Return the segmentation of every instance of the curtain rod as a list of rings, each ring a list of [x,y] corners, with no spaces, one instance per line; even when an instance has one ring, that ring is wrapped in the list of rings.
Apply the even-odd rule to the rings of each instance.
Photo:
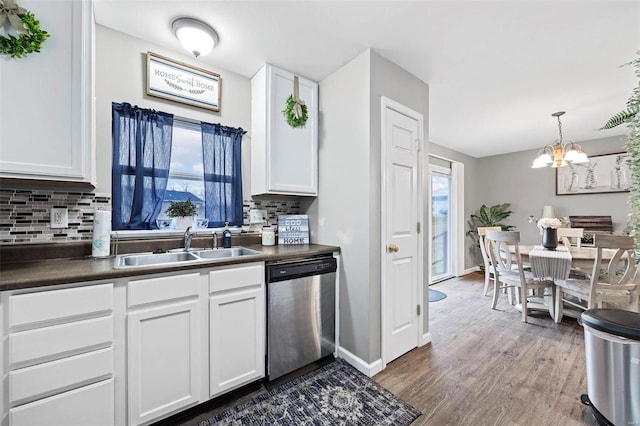
[[[205,122],[204,123],[213,125],[216,123],[211,123],[199,120],[197,120],[181,116],[175,115],[174,115],[173,119],[183,124],[187,124],[196,126],[200,127],[201,123]],[[243,134],[244,134],[248,132],[240,127],[237,128],[218,124],[224,127],[235,129],[239,129],[243,130]]]

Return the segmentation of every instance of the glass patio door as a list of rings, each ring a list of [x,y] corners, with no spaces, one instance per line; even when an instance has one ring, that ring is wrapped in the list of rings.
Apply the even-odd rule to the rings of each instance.
[[[451,170],[442,167],[430,165],[431,203],[430,252],[430,277],[429,282],[430,284],[452,277],[451,234],[451,203],[452,197]]]

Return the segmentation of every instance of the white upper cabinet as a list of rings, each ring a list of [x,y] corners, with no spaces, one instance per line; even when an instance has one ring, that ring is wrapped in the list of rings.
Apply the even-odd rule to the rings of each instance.
[[[42,1],[25,0],[19,2],[20,6],[34,13],[42,28],[50,34],[40,53],[32,53],[20,59],[0,58],[0,159],[0,177],[9,178],[88,183],[95,184],[93,161],[93,72],[92,68],[93,18],[91,1],[62,0],[46,2]]]
[[[308,119],[304,127],[293,128],[287,122],[284,114],[287,98],[294,92],[294,80],[295,74],[267,64],[252,78],[252,127],[251,136],[252,158],[251,195],[271,194],[317,196],[318,168],[318,84],[299,76],[299,96],[308,108]]]

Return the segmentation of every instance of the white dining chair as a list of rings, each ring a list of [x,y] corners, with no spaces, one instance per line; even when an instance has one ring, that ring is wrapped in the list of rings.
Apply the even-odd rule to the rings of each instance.
[[[564,246],[569,247],[573,246],[579,248],[581,247],[581,240],[584,234],[584,228],[557,228],[557,236]]]
[[[631,236],[603,235],[594,236],[594,245],[596,249],[596,255],[590,277],[586,279],[569,279],[562,281],[556,281],[557,291],[555,302],[555,322],[561,322],[566,307],[575,308],[570,311],[572,315],[578,317],[583,310],[611,306],[637,312],[639,311],[640,287],[638,283],[639,276],[635,258],[634,241]],[[606,249],[616,250],[609,261],[603,260],[603,252]]]
[[[487,231],[500,231],[502,228],[499,226],[494,226],[490,227],[478,227],[477,230],[479,238],[479,244],[484,264],[485,280],[483,295],[486,296],[488,292],[491,280],[495,280],[494,268],[487,250],[487,243],[485,237]]]
[[[549,310],[553,315],[553,300],[555,300],[555,286],[553,281],[536,279],[531,272],[524,269],[519,251],[520,233],[516,231],[487,231],[485,238],[488,243],[488,250],[495,272],[494,293],[491,308],[495,310],[500,289],[515,288],[519,290],[522,313],[522,321],[526,323],[529,311],[535,309]],[[530,291],[543,291],[549,288],[552,301],[549,306],[535,305],[529,303]],[[510,252],[509,245],[514,246],[514,254]]]

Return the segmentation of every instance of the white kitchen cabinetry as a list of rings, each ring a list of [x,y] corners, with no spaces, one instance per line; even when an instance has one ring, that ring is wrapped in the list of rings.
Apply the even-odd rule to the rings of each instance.
[[[217,396],[225,392],[264,377],[265,361],[265,306],[264,263],[254,263],[247,266],[224,267],[213,270],[209,273],[210,297],[210,397]]]
[[[201,353],[206,349],[201,334],[203,319],[200,307],[201,277],[200,272],[129,281],[127,288],[127,363],[128,425],[147,424],[199,403],[202,376]]]
[[[59,0],[51,2],[24,0],[19,2],[21,6],[33,12],[44,30],[52,35],[44,43],[41,53],[33,53],[21,59],[2,58],[0,62],[0,137],[0,177],[86,183],[94,183],[93,77],[92,60],[93,26],[92,1]]]
[[[87,425],[113,425],[115,412],[114,399],[114,283],[103,283],[90,286],[68,286],[2,292],[2,326],[4,341],[2,364],[3,369],[2,424],[12,426],[42,424]]]
[[[295,74],[278,68],[267,63],[251,80],[252,96],[252,113],[251,140],[252,158],[251,195],[274,194],[312,196],[317,196],[318,168],[318,84],[299,76],[299,96],[305,103],[308,109],[308,120],[304,127],[293,128],[289,126],[283,113],[287,99],[293,92],[294,78]]]

